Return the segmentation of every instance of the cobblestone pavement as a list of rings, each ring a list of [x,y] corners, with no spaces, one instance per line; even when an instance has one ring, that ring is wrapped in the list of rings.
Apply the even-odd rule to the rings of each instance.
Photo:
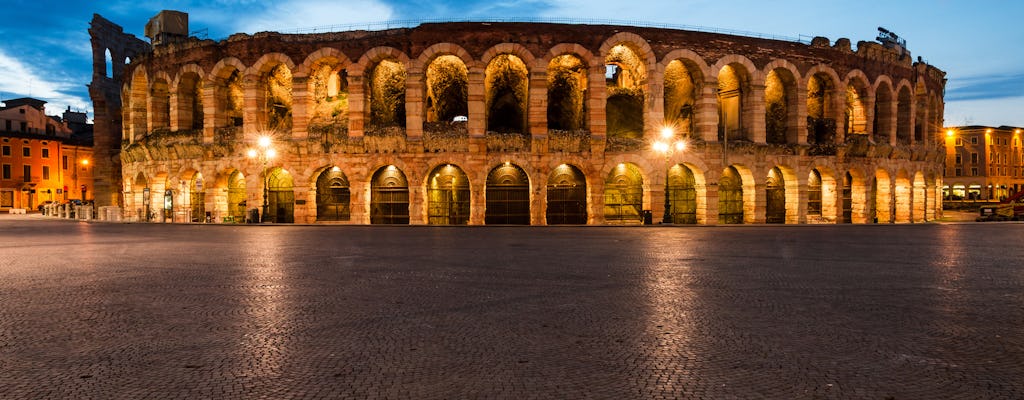
[[[1024,391],[1024,223],[822,226],[640,227],[430,227],[173,225],[89,223],[7,215],[0,217],[0,399],[326,399],[545,398],[664,399],[1022,399]]]

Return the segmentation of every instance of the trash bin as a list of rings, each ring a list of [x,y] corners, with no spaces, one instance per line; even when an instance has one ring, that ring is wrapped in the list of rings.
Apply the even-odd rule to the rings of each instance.
[[[650,210],[643,210],[643,224],[646,225],[652,225],[653,221],[652,211]]]
[[[249,210],[248,224],[249,223],[259,223],[260,221],[259,210],[258,208],[254,208]]]

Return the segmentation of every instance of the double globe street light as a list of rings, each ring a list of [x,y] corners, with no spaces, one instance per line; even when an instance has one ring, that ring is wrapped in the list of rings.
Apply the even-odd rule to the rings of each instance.
[[[662,224],[673,224],[671,208],[669,182],[670,164],[672,156],[677,152],[681,152],[685,150],[686,144],[685,140],[676,137],[674,129],[670,127],[662,128],[659,140],[655,141],[652,146],[655,151],[665,156],[665,189],[664,212]]]
[[[267,220],[268,204],[268,187],[267,164],[268,160],[276,157],[276,152],[271,146],[271,139],[267,136],[262,136],[257,139],[258,148],[248,150],[248,157],[252,159],[258,159],[262,166],[262,189],[263,193],[262,206],[262,212],[260,216],[260,222],[264,222]]]

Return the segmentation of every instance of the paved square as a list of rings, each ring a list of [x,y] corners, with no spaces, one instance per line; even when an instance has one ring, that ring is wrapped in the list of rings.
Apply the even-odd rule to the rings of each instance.
[[[405,227],[173,225],[83,223],[4,214],[0,226],[0,397],[13,399],[432,398],[672,398],[745,399],[840,398],[901,399],[1024,399],[1024,223],[827,226],[633,227]]]

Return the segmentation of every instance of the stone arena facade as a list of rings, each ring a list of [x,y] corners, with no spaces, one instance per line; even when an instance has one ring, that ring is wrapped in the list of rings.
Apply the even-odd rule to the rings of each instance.
[[[641,224],[648,210],[655,220],[681,224],[780,223],[908,223],[941,217],[944,71],[913,59],[901,42],[859,42],[854,51],[848,39],[815,38],[811,43],[681,30],[631,26],[464,22],[422,24],[412,28],[308,34],[237,34],[220,41],[181,38],[133,54],[115,50],[112,72],[101,61],[111,42],[94,33],[93,52],[100,57],[96,79],[116,82],[116,97],[96,91],[97,117],[109,117],[111,163],[108,205],[121,205],[128,219],[170,218],[176,221],[241,221],[266,202],[264,220],[283,223],[420,224]],[[658,153],[653,145],[664,134],[685,142],[685,148]],[[273,158],[257,144],[259,137],[269,137]],[[93,27],[109,23],[98,16]]]

